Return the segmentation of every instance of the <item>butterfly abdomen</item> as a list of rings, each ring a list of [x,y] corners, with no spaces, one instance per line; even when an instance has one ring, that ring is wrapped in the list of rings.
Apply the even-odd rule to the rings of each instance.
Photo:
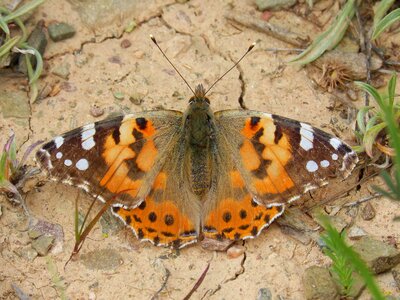
[[[193,193],[200,196],[207,192],[209,190],[211,183],[210,177],[211,171],[211,167],[209,153],[209,148],[202,149],[204,148],[193,147],[195,148],[191,148],[190,154],[190,161],[189,165],[191,166],[190,173],[190,183]]]

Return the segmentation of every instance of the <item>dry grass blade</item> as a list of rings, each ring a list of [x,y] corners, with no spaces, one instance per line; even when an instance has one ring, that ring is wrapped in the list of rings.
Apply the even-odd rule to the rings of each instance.
[[[307,64],[315,60],[321,56],[325,51],[333,49],[342,39],[355,13],[355,0],[349,0],[347,2],[338,16],[329,28],[315,39],[313,43],[302,53],[289,62],[292,63],[303,65]]]
[[[209,269],[210,265],[209,262],[207,266],[199,278],[196,283],[191,290],[183,299],[186,300],[190,299],[190,298],[193,294],[196,291],[203,281]]]

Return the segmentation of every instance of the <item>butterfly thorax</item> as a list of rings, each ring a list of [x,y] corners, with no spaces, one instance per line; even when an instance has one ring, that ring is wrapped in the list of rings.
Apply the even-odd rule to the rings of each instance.
[[[214,119],[213,113],[210,108],[209,101],[205,96],[205,91],[202,85],[198,85],[195,90],[195,95],[190,99],[188,108],[184,115],[184,124],[186,148],[188,152],[187,154],[190,177],[190,186],[195,194],[200,195],[209,190],[211,182],[211,162],[210,151],[213,137]]]

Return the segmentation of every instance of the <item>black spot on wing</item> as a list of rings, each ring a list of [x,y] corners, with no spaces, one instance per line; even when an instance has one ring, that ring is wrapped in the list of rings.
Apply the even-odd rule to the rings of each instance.
[[[145,130],[147,126],[148,121],[145,118],[141,117],[140,118],[136,118],[136,123],[140,130]]]

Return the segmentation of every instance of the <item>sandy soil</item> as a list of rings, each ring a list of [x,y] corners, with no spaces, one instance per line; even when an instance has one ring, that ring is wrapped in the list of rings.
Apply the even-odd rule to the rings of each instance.
[[[182,4],[174,4],[170,1],[150,1],[146,6],[133,4],[123,11],[114,11],[111,6],[92,18],[90,12],[78,7],[79,2],[48,0],[36,13],[31,25],[43,18],[47,24],[53,21],[65,21],[77,28],[77,34],[71,39],[59,43],[49,42],[45,57],[48,74],[41,82],[60,87],[60,92],[31,105],[29,118],[0,118],[1,144],[13,128],[23,149],[35,140],[44,139],[115,113],[163,108],[184,110],[191,93],[154,46],[149,38],[150,33],[156,36],[161,46],[192,86],[200,82],[209,87],[242,54],[253,41],[259,42],[253,52],[208,94],[214,110],[240,107],[238,100],[244,86],[244,101],[248,108],[277,114],[307,122],[334,133],[351,142],[352,124],[342,117],[346,108],[332,109],[332,96],[316,89],[304,70],[284,64],[294,55],[283,52],[268,52],[266,48],[285,48],[290,45],[266,35],[228,22],[224,17],[225,12],[233,10],[259,15],[251,1],[205,1],[195,0]],[[314,265],[328,265],[330,261],[320,251],[315,243],[304,244],[283,233],[275,223],[256,239],[244,242],[245,254],[231,260],[225,252],[212,252],[195,245],[176,252],[135,241],[128,229],[104,236],[101,225],[97,225],[82,249],[80,258],[63,268],[74,246],[73,212],[77,189],[60,184],[48,183],[40,188],[27,188],[26,202],[33,216],[63,226],[64,242],[47,256],[28,261],[15,253],[30,243],[27,231],[27,220],[21,208],[13,206],[1,195],[2,215],[0,219],[0,299],[15,299],[12,283],[34,299],[51,299],[60,297],[63,289],[68,299],[150,299],[162,287],[167,273],[171,273],[158,298],[181,299],[186,295],[210,262],[210,268],[204,281],[194,294],[192,299],[255,299],[260,288],[269,288],[274,299],[303,299],[302,275],[307,267]],[[340,210],[339,215],[346,220],[350,220],[378,239],[399,238],[399,227],[392,222],[397,206],[385,198],[371,201],[378,214],[372,221],[364,221],[358,214],[358,208]],[[94,268],[83,259],[85,254],[97,252],[103,249],[111,250],[117,261],[115,265],[104,264]],[[379,285],[389,294],[397,293],[392,275],[388,273],[378,276]],[[6,78],[0,85],[2,89],[13,92],[21,90],[22,79]],[[51,69],[61,65],[68,65],[70,69],[69,79],[65,80],[51,74]],[[356,192],[352,191],[343,201],[354,201],[370,194],[368,184]],[[95,118],[90,112],[94,104],[104,109],[105,115]],[[143,95],[143,102],[139,105],[132,104],[128,96],[133,94]],[[139,26],[130,33],[123,33],[123,29],[134,19]],[[84,211],[92,199],[81,192],[80,199]],[[114,92],[122,92],[125,96],[123,100],[115,100]],[[120,47],[123,39],[131,42],[130,48]],[[315,193],[314,200],[321,201],[323,193]],[[369,299],[365,292],[361,299]]]

